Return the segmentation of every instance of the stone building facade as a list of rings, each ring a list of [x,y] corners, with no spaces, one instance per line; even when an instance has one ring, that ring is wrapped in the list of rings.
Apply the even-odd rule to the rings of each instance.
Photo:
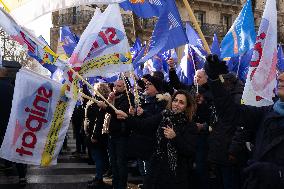
[[[200,25],[206,39],[209,44],[211,44],[213,35],[215,32],[221,40],[230,28],[233,22],[238,15],[242,7],[246,0],[188,0]],[[59,33],[59,28],[64,25],[70,26],[73,32],[80,35],[82,33],[92,17],[93,13],[95,9],[90,6],[81,6],[55,12],[52,15],[53,28],[51,28],[51,45],[52,49],[56,50]],[[278,16],[278,28],[279,32],[278,34],[279,42],[284,42],[284,0],[277,0]],[[122,11],[124,25],[131,44],[135,40],[133,27],[133,18],[131,12]],[[143,33],[142,40],[147,41],[150,37],[157,19],[153,18],[151,19],[138,19],[142,27]],[[263,10],[265,4],[265,0],[255,0],[255,11],[256,31],[257,31],[261,18]],[[189,21],[189,17],[182,0],[175,0],[183,22]]]

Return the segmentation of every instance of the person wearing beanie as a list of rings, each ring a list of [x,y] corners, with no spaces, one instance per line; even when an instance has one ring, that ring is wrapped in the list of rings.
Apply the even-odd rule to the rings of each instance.
[[[161,71],[154,71],[152,74],[153,77],[157,77],[161,79],[162,81],[163,88],[164,92],[166,92],[170,94],[171,95],[173,95],[174,91],[173,87],[171,83],[164,80],[165,79],[164,77],[164,73]]]
[[[138,86],[144,91],[145,89],[145,84],[148,78],[152,76],[150,74],[146,74],[144,75],[143,75],[141,79],[136,76]]]
[[[146,91],[147,95],[151,96],[155,96],[157,93],[162,92],[163,92],[163,87],[162,89],[163,84],[161,79],[157,77],[152,76],[148,78],[146,84],[145,93]]]
[[[152,76],[148,76],[145,86],[144,98],[141,102],[141,106],[137,108],[137,115],[141,118],[146,118],[160,113],[165,110],[171,97],[169,94],[163,94],[162,81],[160,78]],[[129,152],[129,156],[132,157],[138,158],[139,169],[141,173],[141,175],[145,176],[148,170],[149,164],[149,160],[153,152],[154,147],[155,132],[151,133],[147,133],[147,135],[143,135],[133,130],[132,135],[129,139],[129,144],[128,148]]]

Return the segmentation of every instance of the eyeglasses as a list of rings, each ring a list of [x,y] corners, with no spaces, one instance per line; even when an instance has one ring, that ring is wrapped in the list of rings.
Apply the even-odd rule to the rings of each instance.
[[[148,86],[153,85],[152,83],[148,82],[144,85]]]

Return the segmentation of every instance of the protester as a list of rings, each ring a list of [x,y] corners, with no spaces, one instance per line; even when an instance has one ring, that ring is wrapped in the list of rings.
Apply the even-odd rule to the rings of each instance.
[[[76,152],[75,150],[72,154],[76,155],[85,154],[86,154],[86,150],[85,137],[84,128],[83,123],[84,125],[84,112],[85,112],[83,104],[77,104],[74,110],[72,117],[72,123],[74,131],[76,142]],[[79,103],[81,103],[80,101]]]
[[[207,79],[208,77],[203,69],[198,70],[195,72],[194,81],[194,85],[187,85],[181,82],[180,81],[176,73],[176,72],[175,68],[176,64],[175,60],[172,58],[170,58],[167,62],[169,66],[169,77],[170,85],[176,89],[177,90],[181,89],[190,91],[192,93],[190,94],[195,94],[197,91],[199,86],[201,86],[205,89],[208,90],[209,88],[207,84]]]
[[[99,108],[99,107],[94,101],[89,101],[86,106],[85,113],[84,130],[86,134],[88,150],[89,150],[92,158],[95,163],[96,167],[96,174],[93,180],[89,182],[89,186],[94,187],[97,189],[104,187],[103,176],[106,166],[108,157],[107,152],[107,135],[102,133],[103,126],[106,113],[104,109]],[[95,83],[94,88],[102,94],[106,99],[110,93],[110,89],[106,83]],[[97,100],[103,100],[97,97],[96,97]]]
[[[116,112],[119,119],[126,119],[128,125],[142,133],[151,133],[156,131],[155,150],[151,158],[149,172],[146,177],[143,188],[146,189],[171,189],[175,188],[184,189],[188,189],[189,185],[188,181],[189,173],[192,168],[192,165],[195,154],[195,147],[197,130],[196,125],[192,120],[196,107],[194,99],[185,91],[178,91],[173,95],[173,99],[170,110],[166,110],[159,114],[146,118],[129,117],[126,113],[120,110]]]
[[[196,163],[195,172],[192,174],[196,173],[197,178],[193,181],[193,185],[197,188],[202,189],[209,189],[209,175],[208,152],[209,146],[208,139],[209,135],[212,131],[212,128],[214,128],[217,121],[217,119],[214,107],[211,97],[207,97],[207,90],[200,86],[198,92],[195,96],[197,105],[197,110],[193,120],[196,122],[198,129],[197,145],[196,150],[195,165]]]
[[[141,105],[138,109],[140,117],[146,118],[151,116],[162,112],[167,107],[169,100],[170,102],[171,96],[167,93],[163,95],[163,87],[162,83],[163,83],[162,79],[157,77],[151,76],[147,78],[143,101],[141,101]],[[154,149],[154,144],[155,132],[151,133],[148,135],[142,135],[133,131],[130,136],[129,141],[128,153],[130,157],[134,157],[138,158],[138,164],[141,175],[146,175],[148,167],[148,161],[152,154]]]
[[[125,121],[117,119],[114,110],[110,107],[105,107],[104,103],[98,105],[101,107],[106,108],[106,112],[110,113],[111,117],[109,125],[109,140],[110,156],[113,176],[112,180],[113,188],[116,189],[126,189],[127,185],[127,179],[128,175],[127,168],[127,142],[129,135]],[[116,108],[125,111],[129,111],[130,105],[134,105],[134,99],[133,94],[129,93],[130,101],[129,103],[128,99],[126,92],[126,87],[123,80],[120,79],[115,82],[113,90],[109,95],[108,99]]]
[[[174,90],[170,82],[165,81],[164,74],[162,71],[154,71],[152,74],[152,76],[159,78],[162,80],[162,85],[163,91],[172,95],[173,95],[174,91]]]
[[[277,87],[279,100],[272,106],[260,107],[255,107],[236,104],[219,79],[219,75],[228,73],[227,67],[225,62],[219,60],[216,55],[208,55],[205,67],[206,72],[209,77],[209,83],[214,99],[218,115],[224,119],[233,122],[237,122],[242,119],[246,123],[244,127],[253,133],[254,138],[251,138],[255,145],[252,158],[248,163],[248,167],[244,171],[245,177],[244,189],[268,189],[272,188],[276,189],[280,189],[284,188],[284,179],[283,175],[284,171],[284,163],[283,159],[284,155],[284,127],[283,129],[284,121],[284,110],[283,106],[284,96],[284,74],[282,73],[278,78],[278,83]]]

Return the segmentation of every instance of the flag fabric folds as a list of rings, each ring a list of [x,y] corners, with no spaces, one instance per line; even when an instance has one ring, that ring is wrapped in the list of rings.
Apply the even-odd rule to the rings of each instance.
[[[125,0],[24,0],[18,1],[20,0],[2,0],[5,5],[7,6],[12,17],[16,19],[18,23],[22,25],[26,24],[32,21],[45,14],[53,12],[57,10],[66,9],[71,7],[75,7],[80,5],[101,4],[119,3]]]
[[[135,59],[142,48],[142,44],[140,39],[138,38],[137,37],[133,45],[130,49],[131,54],[133,59]]]
[[[131,62],[132,58],[131,57],[128,41],[123,24],[118,4],[110,4],[107,8],[102,14],[99,10],[96,11],[94,16],[85,30],[82,35],[70,59],[70,63],[75,67],[80,67],[82,68],[79,73],[86,77],[101,76],[106,77],[110,77],[120,72],[129,71],[133,69]]]
[[[203,49],[203,44],[201,39],[199,35],[197,33],[192,27],[189,22],[186,22],[186,33],[188,40],[188,44],[194,46],[202,47]]]
[[[185,45],[184,54],[183,59],[182,57],[180,65],[180,70],[178,73],[178,75],[181,81],[182,82],[188,85],[192,85],[194,81],[195,68],[194,63],[194,58],[192,52],[192,48],[191,50],[190,45],[186,44],[188,45]]]
[[[244,89],[243,96],[244,103],[255,106],[262,106],[274,104],[272,98],[275,96],[274,91],[276,84],[276,77],[277,55],[277,19],[276,0],[267,0],[257,36],[253,54],[250,64],[248,75],[246,80],[246,84]]]
[[[62,44],[62,46],[67,56],[70,57],[72,54],[75,48],[79,41],[77,36],[73,33],[72,32],[68,26],[64,26],[60,28],[60,41]]]
[[[247,76],[248,71],[250,62],[252,57],[253,51],[253,49],[247,51],[244,55],[230,58],[230,59],[227,63],[229,71],[232,72],[236,73],[237,77],[242,81],[245,83]]]
[[[73,100],[65,96],[66,86],[53,81],[36,73],[23,68],[16,74],[16,79],[11,112],[8,125],[0,151],[0,157],[13,162],[45,166],[53,165],[57,163],[57,157],[61,149],[69,124],[76,101]]]
[[[247,0],[246,4],[244,6],[236,19],[228,32],[221,42],[221,58],[232,57],[243,54],[247,51],[253,48],[255,42],[256,36],[254,26],[254,18],[252,10],[251,1],[252,0]]]
[[[6,33],[8,33],[11,38],[16,41],[20,43],[19,44],[23,46],[28,50],[28,54],[32,57],[39,61],[39,63],[44,64],[55,64],[57,61],[58,57],[49,47],[42,38],[37,38],[25,29],[24,28],[19,26],[8,13],[1,8],[0,9],[0,25]]]
[[[160,52],[164,52],[170,49],[172,49],[178,47],[187,43],[188,41],[183,27],[179,13],[176,6],[175,1],[168,0],[164,2],[162,2],[166,5],[162,12],[154,29],[151,39],[149,43],[149,49],[147,55],[138,62],[142,63]]]
[[[165,6],[165,0],[145,0],[141,1],[137,0],[138,1],[129,0],[123,1],[125,2],[120,3],[120,7],[127,11],[127,10],[132,11],[138,16],[142,18],[150,18],[154,16],[160,16]]]
[[[218,38],[215,32],[214,35],[213,40],[211,48],[211,53],[214,54],[218,55],[219,58],[221,56],[221,52],[219,43]]]

